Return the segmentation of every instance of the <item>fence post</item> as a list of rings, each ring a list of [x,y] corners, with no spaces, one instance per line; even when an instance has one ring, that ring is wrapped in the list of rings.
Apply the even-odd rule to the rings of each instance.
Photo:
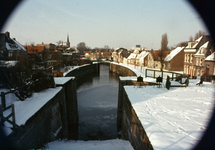
[[[147,68],[145,71],[145,77],[147,77]]]
[[[2,105],[0,105],[0,118],[1,116],[0,126],[4,126],[4,122],[2,118],[3,116],[3,112]]]
[[[5,99],[5,93],[3,92],[1,92],[1,98],[2,108],[6,108]]]
[[[154,71],[154,79],[155,77],[155,69]]]
[[[12,106],[12,112],[13,114],[12,116],[12,120],[15,124],[16,119],[15,121],[15,113],[14,104],[10,105]]]
[[[174,77],[174,73],[172,73],[172,81]]]

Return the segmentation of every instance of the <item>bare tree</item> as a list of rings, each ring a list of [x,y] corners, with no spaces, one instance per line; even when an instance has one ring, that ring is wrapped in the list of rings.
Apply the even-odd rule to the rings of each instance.
[[[161,68],[160,68],[162,72],[163,68],[163,67],[165,56],[164,52],[167,51],[168,51],[169,48],[167,47],[168,43],[168,40],[167,33],[166,33],[162,35],[161,46],[161,48],[158,53],[158,57],[161,65]]]
[[[189,41],[193,41],[193,37],[191,35],[189,38]]]

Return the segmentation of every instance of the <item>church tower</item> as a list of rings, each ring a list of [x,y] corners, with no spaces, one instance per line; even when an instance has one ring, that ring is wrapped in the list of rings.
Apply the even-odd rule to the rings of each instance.
[[[67,37],[67,44],[66,42],[67,47],[70,47],[69,36],[68,34]]]

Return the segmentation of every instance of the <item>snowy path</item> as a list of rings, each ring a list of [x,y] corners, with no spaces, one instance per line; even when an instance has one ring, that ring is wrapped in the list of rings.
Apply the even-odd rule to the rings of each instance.
[[[65,150],[63,149],[78,150],[101,150],[99,149],[106,150],[133,150],[133,149],[129,141],[122,140],[118,139],[112,139],[114,140],[96,141],[56,141],[49,143],[46,147],[46,149]]]

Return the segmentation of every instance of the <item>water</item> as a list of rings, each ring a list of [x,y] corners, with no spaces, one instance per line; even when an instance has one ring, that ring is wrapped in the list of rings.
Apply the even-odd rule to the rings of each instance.
[[[118,90],[118,85],[119,79],[117,74],[109,72],[109,65],[105,64],[100,64],[100,75],[96,74],[91,74],[86,76],[82,78],[77,81],[77,97],[78,101],[79,119],[79,140],[104,140],[117,138],[117,112]]]

